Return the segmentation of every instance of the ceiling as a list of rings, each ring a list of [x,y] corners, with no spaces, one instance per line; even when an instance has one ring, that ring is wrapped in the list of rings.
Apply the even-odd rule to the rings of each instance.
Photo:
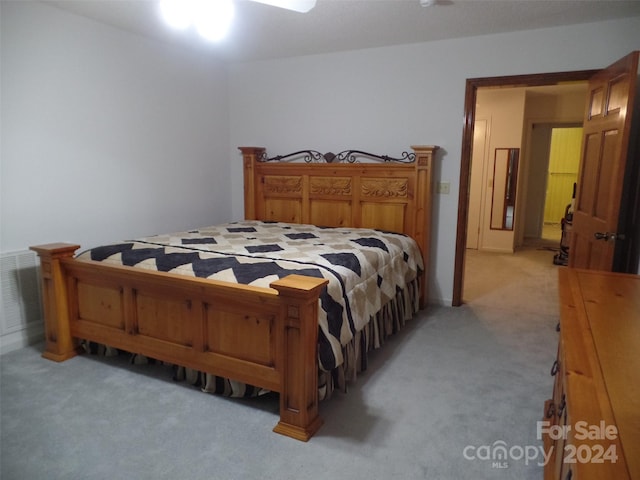
[[[236,12],[230,35],[222,42],[214,44],[202,40],[193,32],[177,32],[169,30],[160,21],[156,0],[51,0],[46,3],[113,26],[158,40],[185,45],[191,48],[208,51],[214,57],[231,62],[261,60],[414,43],[599,21],[618,18],[640,16],[640,0],[448,0],[436,0],[434,6],[422,7],[419,0],[318,0],[316,7],[307,14],[293,12],[245,0],[236,0]]]

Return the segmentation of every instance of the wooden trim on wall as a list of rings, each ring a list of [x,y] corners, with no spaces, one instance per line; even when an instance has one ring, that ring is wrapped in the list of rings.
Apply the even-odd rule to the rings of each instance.
[[[477,78],[467,79],[465,90],[464,114],[459,187],[458,213],[452,302],[452,306],[460,306],[463,302],[463,288],[469,197],[471,160],[475,118],[475,109],[478,87],[519,87],[550,86],[570,82],[586,81],[599,70],[576,71],[494,77]]]

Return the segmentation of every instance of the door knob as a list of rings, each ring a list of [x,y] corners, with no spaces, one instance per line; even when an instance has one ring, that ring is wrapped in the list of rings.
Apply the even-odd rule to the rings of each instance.
[[[619,234],[611,232],[595,232],[594,235],[595,239],[600,240],[609,241],[609,240],[613,241],[618,240],[625,240],[625,235],[623,234]]]

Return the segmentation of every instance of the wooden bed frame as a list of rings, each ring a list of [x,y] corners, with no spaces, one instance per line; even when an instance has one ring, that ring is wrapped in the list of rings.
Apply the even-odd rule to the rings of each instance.
[[[268,289],[127,267],[109,266],[97,262],[76,260],[73,256],[80,245],[54,243],[30,247],[40,256],[45,323],[46,346],[42,357],[60,362],[79,354],[78,340],[84,339],[279,392],[280,396],[280,419],[273,431],[304,441],[308,440],[323,424],[318,412],[317,372],[318,298],[327,280],[294,275],[273,282]],[[432,162],[436,146],[413,146],[414,153],[404,153],[401,162],[351,163],[357,156],[372,156],[359,151],[320,155],[313,151],[301,154],[308,162],[274,162],[266,159],[265,148],[239,147],[244,157],[245,219],[373,228],[405,233],[418,241],[426,265],[421,281],[421,307],[426,301],[429,248]]]

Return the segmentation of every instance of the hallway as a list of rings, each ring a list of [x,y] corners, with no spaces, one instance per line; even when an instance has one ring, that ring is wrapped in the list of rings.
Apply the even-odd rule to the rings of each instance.
[[[509,309],[522,313],[539,313],[545,315],[558,315],[557,271],[560,267],[553,264],[553,258],[559,249],[559,234],[557,239],[541,239],[529,242],[512,254],[485,252],[470,249],[466,250],[466,257],[463,301],[473,307],[489,307],[499,309]]]

